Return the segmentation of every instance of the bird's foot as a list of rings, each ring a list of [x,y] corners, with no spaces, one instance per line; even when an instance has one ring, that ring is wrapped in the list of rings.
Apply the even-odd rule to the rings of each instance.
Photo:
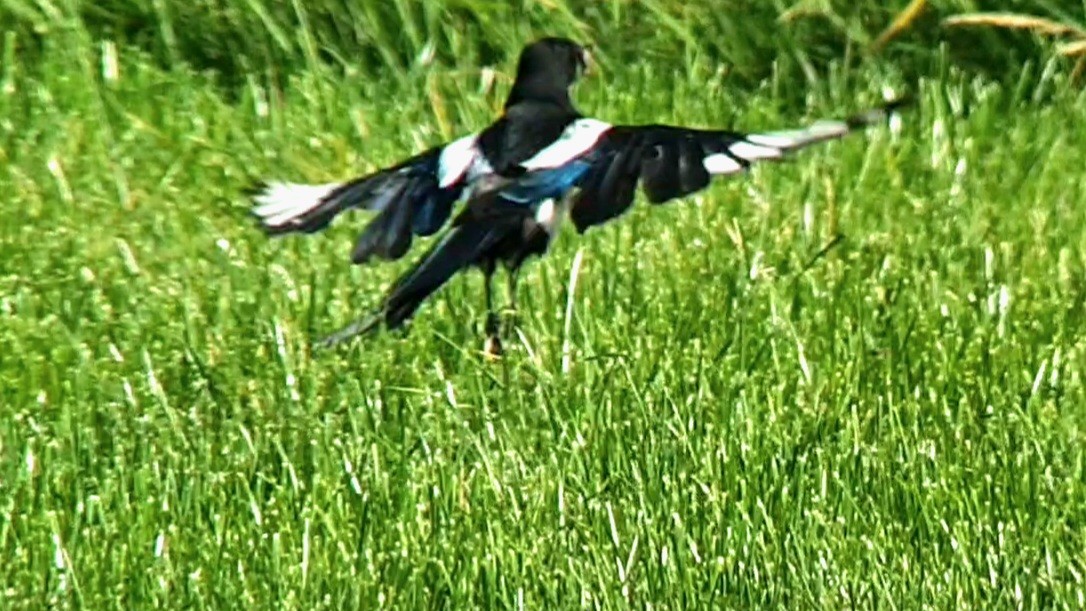
[[[503,348],[499,336],[495,334],[493,335],[488,335],[484,343],[484,356],[489,360],[499,360],[503,355]]]
[[[496,359],[502,356],[503,350],[500,338],[500,318],[495,312],[488,312],[485,325],[486,339],[484,343],[484,355],[490,359]]]

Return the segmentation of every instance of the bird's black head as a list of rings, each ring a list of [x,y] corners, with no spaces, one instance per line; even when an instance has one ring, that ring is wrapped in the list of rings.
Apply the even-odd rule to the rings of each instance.
[[[584,47],[568,39],[553,37],[548,37],[533,42],[525,47],[520,54],[515,82],[506,103],[506,109],[519,101],[532,100],[553,102],[573,108],[569,96],[569,89],[591,64],[591,55]]]

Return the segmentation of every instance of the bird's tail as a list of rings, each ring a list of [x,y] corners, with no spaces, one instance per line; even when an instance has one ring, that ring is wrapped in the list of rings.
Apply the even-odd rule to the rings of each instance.
[[[399,327],[410,318],[424,300],[448,281],[456,273],[476,263],[482,254],[501,238],[504,228],[499,226],[488,226],[482,223],[469,223],[452,228],[437,244],[428,251],[412,269],[395,283],[384,302],[385,326],[391,329]]]
[[[458,272],[477,263],[482,255],[509,231],[509,225],[497,225],[481,222],[469,222],[452,228],[406,273],[396,281],[384,299],[378,311],[327,337],[319,343],[324,347],[329,347],[347,340],[355,336],[376,330],[381,327],[393,330],[404,325],[427,298],[442,286]]]

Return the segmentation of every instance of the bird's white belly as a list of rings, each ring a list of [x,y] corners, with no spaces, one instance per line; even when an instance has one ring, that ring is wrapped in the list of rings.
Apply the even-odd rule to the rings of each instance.
[[[564,197],[556,201],[551,198],[544,200],[539,206],[536,212],[535,219],[546,231],[550,239],[554,239],[562,223],[568,215],[568,209],[571,202],[571,197]]]

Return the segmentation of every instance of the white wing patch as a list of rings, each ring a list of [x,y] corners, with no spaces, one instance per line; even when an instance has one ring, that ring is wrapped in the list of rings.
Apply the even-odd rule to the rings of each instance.
[[[536,222],[542,226],[546,232],[549,240],[553,240],[556,236],[560,227],[565,219],[570,205],[573,201],[568,197],[564,197],[557,200],[549,198],[542,201],[537,209],[535,217]]]
[[[751,134],[745,137],[750,142],[759,145],[773,147],[780,149],[788,149],[795,145],[796,139],[791,132],[779,131],[781,132],[772,132],[761,134]],[[797,133],[802,133],[802,130],[797,130]]]
[[[750,142],[759,145],[773,147],[784,150],[793,150],[822,141],[841,137],[848,133],[850,129],[847,124],[841,121],[825,120],[814,123],[806,128],[787,130],[783,130],[750,135],[745,138]]]
[[[745,165],[739,161],[751,162],[780,159],[787,153],[819,142],[842,137],[851,130],[845,122],[827,120],[817,122],[805,128],[767,132],[758,134],[751,134],[728,146],[728,152],[708,155],[703,160],[703,165],[710,174],[733,174],[743,170]]]
[[[553,143],[544,148],[531,158],[520,164],[525,170],[530,171],[559,167],[589,151],[612,126],[608,123],[599,120],[588,118],[582,118],[571,123]]]
[[[438,186],[444,189],[460,181],[470,170],[477,171],[475,167],[482,156],[477,146],[477,133],[456,140],[444,147],[439,156],[437,172]]]
[[[328,195],[343,183],[329,183],[317,185],[282,182],[269,182],[263,191],[253,197],[255,204],[253,211],[266,226],[281,226],[319,206]]]
[[[741,172],[745,167],[731,156],[724,153],[714,153],[703,158],[703,165],[708,173],[715,175],[727,175]]]
[[[556,207],[553,199],[549,198],[542,201],[537,210],[535,220],[539,223],[545,225],[553,224],[556,216]]]
[[[731,155],[748,161],[755,161],[769,159],[777,159],[783,157],[783,151],[779,148],[771,146],[766,146],[745,141],[740,141],[729,145],[728,150]]]

